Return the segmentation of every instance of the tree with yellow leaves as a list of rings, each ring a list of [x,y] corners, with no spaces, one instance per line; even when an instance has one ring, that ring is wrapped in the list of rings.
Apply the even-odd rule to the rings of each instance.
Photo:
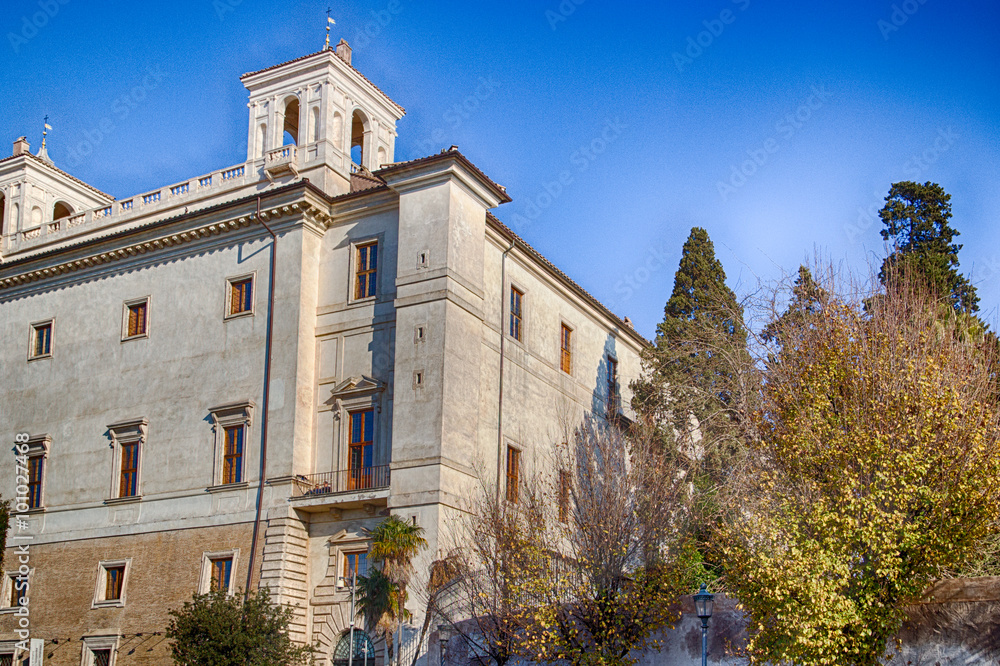
[[[963,563],[996,526],[1000,504],[1000,422],[996,402],[996,366],[989,347],[953,330],[955,319],[941,320],[939,305],[912,280],[896,279],[877,300],[842,294],[826,283],[821,301],[804,317],[787,318],[763,371],[762,406],[754,420],[749,491],[718,536],[729,595],[739,597],[749,621],[748,653],[753,662],[794,663],[803,666],[873,666],[882,662],[903,619],[905,605],[919,598],[932,581]]]

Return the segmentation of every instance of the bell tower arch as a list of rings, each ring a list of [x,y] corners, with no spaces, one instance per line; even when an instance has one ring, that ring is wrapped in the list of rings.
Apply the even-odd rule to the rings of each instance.
[[[345,40],[341,40],[336,49],[325,48],[318,52],[272,67],[244,75],[241,80],[249,92],[249,112],[247,161],[261,176],[274,182],[306,177],[330,192],[349,192],[351,171],[366,170],[374,171],[393,161],[397,123],[406,112],[352,66],[352,50]]]

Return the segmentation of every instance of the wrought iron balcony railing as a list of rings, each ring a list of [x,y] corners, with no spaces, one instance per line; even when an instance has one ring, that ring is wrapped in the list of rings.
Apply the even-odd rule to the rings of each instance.
[[[390,472],[389,465],[382,465],[344,470],[310,475],[298,475],[295,480],[297,491],[296,498],[321,496],[368,490],[384,489],[390,486]]]

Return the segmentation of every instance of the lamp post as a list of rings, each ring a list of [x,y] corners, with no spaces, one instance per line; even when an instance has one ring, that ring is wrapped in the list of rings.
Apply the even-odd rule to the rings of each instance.
[[[442,624],[438,625],[439,643],[440,665],[445,666],[445,652],[448,639],[446,634],[447,626]]]
[[[714,595],[707,592],[706,585],[702,582],[699,592],[693,598],[697,616],[702,620],[702,666],[707,666],[707,640],[708,620],[712,617]]]

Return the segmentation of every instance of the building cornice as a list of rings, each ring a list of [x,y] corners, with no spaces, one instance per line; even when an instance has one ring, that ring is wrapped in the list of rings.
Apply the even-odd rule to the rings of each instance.
[[[14,259],[0,265],[0,292],[42,280],[128,259],[137,256],[183,245],[251,226],[256,220],[256,194],[231,202],[87,239],[81,242]],[[292,185],[262,193],[261,219],[272,225],[278,220],[297,216],[316,233],[322,234],[332,219],[329,214],[329,200],[323,192],[305,180]],[[210,218],[214,216],[221,219],[210,219],[197,224],[198,218]]]

